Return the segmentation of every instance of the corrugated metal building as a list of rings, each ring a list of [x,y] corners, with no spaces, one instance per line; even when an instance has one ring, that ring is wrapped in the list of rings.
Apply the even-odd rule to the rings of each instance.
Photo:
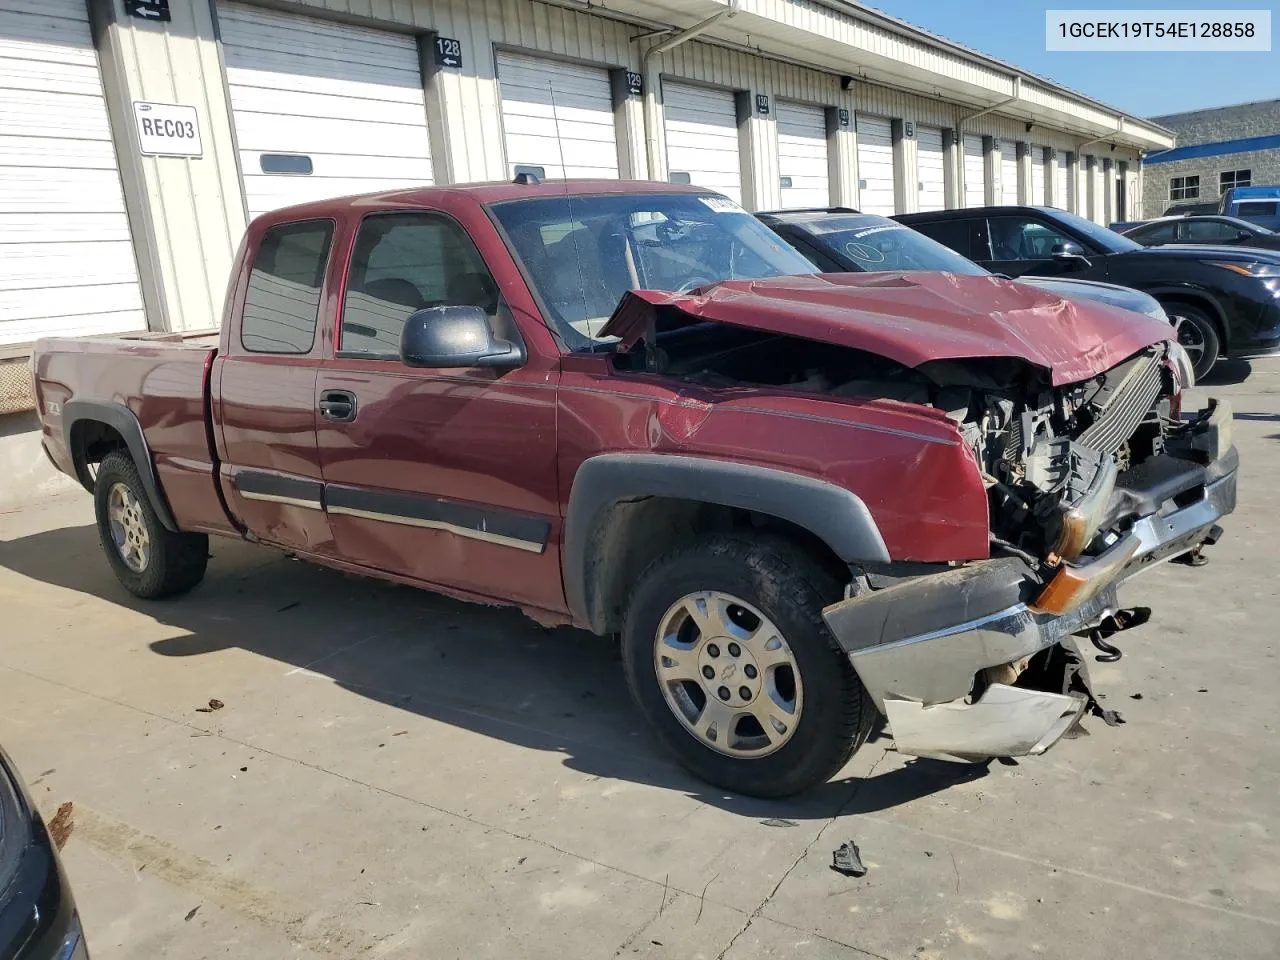
[[[1103,222],[1137,215],[1141,153],[1174,145],[1163,129],[852,2],[837,0],[611,0],[607,5],[567,0],[0,0],[0,395],[38,336],[200,330],[218,325],[226,276],[245,225],[255,215],[289,203],[403,185],[506,179],[517,173],[688,181],[724,192],[750,209],[841,204],[879,213],[1008,202],[1049,203]]]

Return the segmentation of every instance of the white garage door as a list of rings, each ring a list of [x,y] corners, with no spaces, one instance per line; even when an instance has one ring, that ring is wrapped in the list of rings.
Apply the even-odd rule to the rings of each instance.
[[[894,189],[894,173],[891,131],[891,121],[885,119],[858,115],[856,123],[859,188],[859,209],[865,213],[890,216],[896,212]]]
[[[741,171],[736,106],[732,92],[664,81],[663,85],[664,117],[669,175],[672,182],[686,182],[717,191],[741,203]]]
[[[1044,206],[1046,197],[1046,176],[1045,151],[1043,147],[1032,145],[1031,150],[1031,204],[1035,206]]]
[[[821,107],[779,101],[776,106],[776,118],[781,189],[781,204],[783,208],[825,208],[830,204],[828,150],[825,110]]]
[[[0,344],[28,343],[41,336],[103,334],[140,331],[146,327],[134,255],[96,57],[83,0],[0,0]]]
[[[1053,169],[1053,181],[1054,187],[1053,191],[1054,205],[1062,209],[1069,209],[1068,196],[1068,180],[1065,154],[1059,150],[1055,159],[1052,163]]]
[[[945,209],[944,161],[942,132],[939,128],[917,127],[919,196],[918,204],[920,212]]]
[[[964,207],[980,207],[985,205],[985,165],[982,136],[964,135],[963,141]]]
[[[1090,182],[1091,175],[1088,163],[1088,158],[1080,155],[1077,165],[1077,208],[1075,212],[1079,215],[1086,218],[1090,217],[1090,201],[1092,194],[1092,188]]]
[[[1000,203],[1006,205],[1016,205],[1018,201],[1018,185],[1016,143],[1003,140],[1000,145],[1000,161],[1001,171],[1000,194]]]
[[[501,95],[501,108],[508,170],[513,176],[519,168],[546,177],[619,178],[617,142],[609,77],[606,70],[498,51],[497,64]]]
[[[251,217],[273,209],[307,201],[400,187],[428,185],[434,182],[416,41],[411,37],[221,2],[218,14],[247,205]]]

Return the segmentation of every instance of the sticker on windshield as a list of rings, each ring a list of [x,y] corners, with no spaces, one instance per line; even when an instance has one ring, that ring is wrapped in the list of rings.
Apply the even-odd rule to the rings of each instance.
[[[884,263],[885,257],[882,251],[870,245],[850,241],[844,245],[845,252],[854,259],[869,263]]]
[[[707,207],[714,212],[719,213],[744,213],[743,209],[733,201],[727,198],[719,196],[700,196],[698,199]]]
[[[868,228],[853,232],[853,236],[860,238],[887,231],[896,231],[905,230],[908,228],[897,225],[883,225]]]

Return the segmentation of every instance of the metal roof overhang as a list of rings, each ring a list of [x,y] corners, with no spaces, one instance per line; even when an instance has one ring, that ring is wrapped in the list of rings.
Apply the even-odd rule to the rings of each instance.
[[[811,68],[970,107],[975,112],[1000,104],[1001,115],[1078,134],[1082,142],[1099,140],[1142,150],[1163,150],[1175,145],[1172,132],[1006,65],[850,3],[821,4],[810,0],[610,0],[588,3],[560,0],[562,5],[627,19],[657,31],[667,27],[681,30],[733,5],[739,9],[703,33],[701,38]],[[1021,95],[1014,101],[1014,76],[1022,76]]]

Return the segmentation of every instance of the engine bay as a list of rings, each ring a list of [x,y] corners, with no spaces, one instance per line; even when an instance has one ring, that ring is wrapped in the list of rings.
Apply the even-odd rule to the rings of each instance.
[[[1104,525],[1114,493],[1125,472],[1164,452],[1170,434],[1178,429],[1175,380],[1164,343],[1150,346],[1102,374],[1082,382],[1054,388],[1045,371],[1013,357],[932,361],[913,369],[869,352],[794,337],[716,324],[699,324],[659,335],[657,346],[641,353],[615,355],[615,363],[624,368],[643,364],[651,371],[713,389],[762,385],[838,397],[884,400],[935,407],[953,420],[974,458],[988,492],[992,549],[1052,563],[1084,554],[1107,534]]]

